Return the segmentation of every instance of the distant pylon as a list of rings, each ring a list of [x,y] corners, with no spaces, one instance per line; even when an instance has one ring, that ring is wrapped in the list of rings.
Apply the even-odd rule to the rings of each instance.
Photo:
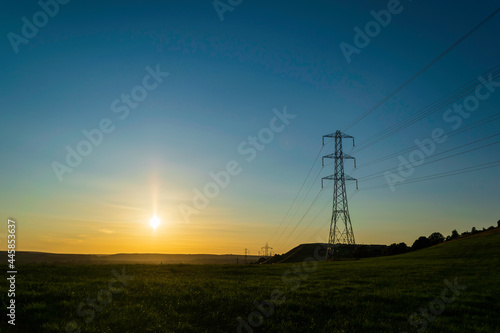
[[[264,250],[264,256],[267,257],[269,256],[269,249],[273,250],[272,249],[274,248],[268,246],[268,244],[266,241],[266,245],[263,247],[260,248]]]
[[[356,167],[356,162],[355,158],[347,154],[343,153],[342,142],[342,138],[352,138],[354,147],[354,138],[337,130],[335,133],[324,135],[322,139],[324,147],[324,141],[325,137],[330,137],[335,139],[335,153],[323,156],[322,161],[324,167],[324,158],[331,158],[335,159],[334,174],[323,178],[321,185],[323,189],[323,180],[334,180],[333,195],[333,201],[332,214],[329,235],[326,258],[333,256],[335,244],[343,245],[347,245],[348,251],[352,251],[355,244],[355,240],[349,213],[346,191],[345,180],[356,180],[356,190],[358,187],[357,180],[349,176],[344,175],[344,159],[354,159],[354,167]]]
[[[247,254],[248,250],[249,249],[245,248],[245,257],[244,262],[247,263]]]

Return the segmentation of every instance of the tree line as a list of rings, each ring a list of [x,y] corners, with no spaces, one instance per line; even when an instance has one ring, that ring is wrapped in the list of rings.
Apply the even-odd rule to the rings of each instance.
[[[488,228],[484,228],[481,230],[476,229],[476,227],[472,227],[471,231],[466,231],[459,234],[456,229],[451,232],[452,233],[445,238],[441,233],[437,232],[432,233],[429,237],[421,236],[414,241],[411,247],[407,246],[404,242],[398,244],[394,243],[388,246],[382,250],[382,255],[394,255],[422,249],[439,244],[445,242],[451,241],[462,236],[472,235],[480,233],[489,230],[496,228],[493,225]],[[500,227],[500,219],[497,223],[497,227]]]

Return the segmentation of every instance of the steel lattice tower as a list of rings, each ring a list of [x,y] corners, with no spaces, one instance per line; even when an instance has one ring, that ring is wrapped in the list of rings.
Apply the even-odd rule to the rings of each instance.
[[[354,147],[354,138],[337,130],[335,133],[324,135],[322,139],[324,147],[324,141],[325,137],[334,138],[335,142],[335,153],[323,156],[322,161],[324,167],[324,158],[332,158],[335,160],[334,167],[334,174],[326,177],[322,178],[322,189],[324,179],[334,181],[333,192],[333,201],[332,214],[330,228],[327,251],[327,258],[331,257],[334,252],[334,244],[347,245],[348,251],[352,251],[355,244],[355,240],[349,213],[345,182],[347,180],[355,180],[357,189],[357,180],[349,176],[344,174],[344,159],[354,159],[354,167],[356,167],[356,162],[355,158],[347,154],[343,153],[342,144],[342,139],[347,138],[352,138]]]
[[[266,245],[263,247],[260,248],[265,251],[264,257],[265,255],[265,257],[272,256],[272,251],[269,251],[270,248],[272,250],[273,248],[268,246],[268,244],[266,241]]]

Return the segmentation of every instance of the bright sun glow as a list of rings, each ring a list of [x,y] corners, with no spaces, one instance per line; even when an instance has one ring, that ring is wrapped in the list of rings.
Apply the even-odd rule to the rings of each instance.
[[[150,221],[150,225],[155,231],[157,228],[160,224],[160,220],[156,215],[152,217]]]

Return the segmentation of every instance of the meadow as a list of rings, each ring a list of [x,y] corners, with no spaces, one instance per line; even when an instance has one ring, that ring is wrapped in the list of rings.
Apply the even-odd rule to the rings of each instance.
[[[245,264],[235,265],[71,265],[51,264],[19,265],[16,285],[16,327],[8,326],[5,314],[0,327],[3,332],[251,332],[500,332],[500,227],[487,232],[402,255],[336,262],[306,262],[265,265]],[[0,281],[2,309],[7,308],[7,279]]]

